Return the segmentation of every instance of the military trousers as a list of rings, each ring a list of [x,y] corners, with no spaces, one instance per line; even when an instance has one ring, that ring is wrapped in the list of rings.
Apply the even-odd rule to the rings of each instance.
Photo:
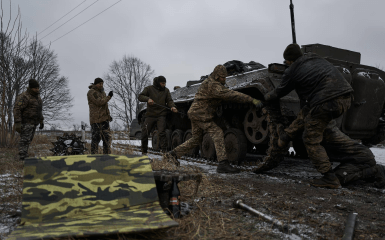
[[[159,117],[146,117],[146,118],[143,125],[142,123],[142,136],[141,140],[142,148],[142,153],[147,153],[148,149],[148,138],[154,127],[156,126],[158,131],[158,136],[160,149],[164,152],[167,151],[168,142],[165,130],[166,130],[166,116],[161,116]]]
[[[28,158],[28,152],[29,146],[32,141],[35,134],[36,129],[37,125],[33,124],[22,124],[21,127],[20,137],[19,146],[19,156],[20,160],[24,160],[27,156]]]
[[[308,113],[302,112],[303,120],[303,131],[302,138],[308,154],[309,158],[312,162],[316,169],[322,174],[328,172],[331,168],[331,164],[325,149],[321,144],[323,140],[323,135],[326,128],[331,121],[341,116],[344,112],[348,110],[351,104],[351,98],[350,94],[348,95],[344,95],[315,106],[310,109]],[[288,135],[291,136],[290,131],[287,131]],[[294,121],[293,124],[299,124]],[[306,106],[304,110],[308,109]]]
[[[91,154],[97,154],[98,152],[98,146],[100,141],[102,140],[103,142],[103,154],[110,154],[111,152],[110,148],[111,146],[111,139],[112,141],[111,133],[108,121],[103,121],[105,122],[91,124],[92,135],[91,148]]]
[[[178,157],[180,157],[189,152],[201,143],[203,139],[203,134],[204,132],[210,135],[214,143],[216,151],[218,161],[227,160],[227,156],[225,148],[223,130],[213,121],[208,122],[192,121],[192,137],[187,141],[175,148],[174,151]]]
[[[364,180],[371,176],[365,175],[365,172],[371,172],[370,169],[375,167],[376,163],[374,155],[369,148],[352,139],[340,131],[336,124],[336,120],[331,120],[326,126],[322,135],[322,142],[320,143],[321,147],[310,152],[315,153],[320,149],[326,151],[326,158],[320,159],[309,157],[319,172],[324,173],[331,168],[330,162],[341,162],[334,170],[335,174],[339,179],[341,184],[347,184],[350,182],[358,180]],[[304,137],[305,121],[306,117],[311,110],[309,107],[305,106],[300,112],[297,117],[285,131],[293,140],[303,133]]]

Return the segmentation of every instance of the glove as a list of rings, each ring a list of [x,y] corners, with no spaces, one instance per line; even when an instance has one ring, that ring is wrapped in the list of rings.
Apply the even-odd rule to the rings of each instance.
[[[275,90],[272,91],[264,95],[265,102],[266,101],[271,101],[277,99],[277,93],[276,95]]]
[[[263,106],[262,102],[260,101],[261,100],[253,99],[252,103],[256,106],[257,109],[261,109]]]
[[[15,131],[18,131],[16,132],[21,133],[21,122],[17,122],[19,123],[15,123],[14,126]]]
[[[110,91],[108,95],[109,96],[112,98],[113,96],[113,91]]]
[[[44,124],[45,123],[41,122],[39,128],[39,129],[43,129],[44,128]]]

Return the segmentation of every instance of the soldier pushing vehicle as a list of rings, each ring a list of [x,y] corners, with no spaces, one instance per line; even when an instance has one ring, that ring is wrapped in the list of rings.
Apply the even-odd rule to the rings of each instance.
[[[28,150],[29,146],[33,139],[37,125],[40,124],[39,129],[44,129],[44,118],[42,112],[42,101],[39,93],[40,87],[38,82],[34,79],[29,79],[29,85],[26,91],[19,95],[16,100],[14,108],[14,126],[16,131],[20,133],[19,150],[19,159],[24,160],[28,155]]]
[[[191,120],[192,130],[192,137],[187,141],[177,147],[172,151],[167,154],[176,161],[177,158],[182,156],[201,143],[204,132],[208,133],[214,142],[215,147],[219,164],[217,171],[219,173],[237,173],[241,170],[232,167],[229,162],[226,153],[224,141],[224,135],[222,129],[213,121],[216,108],[224,101],[230,101],[242,103],[253,103],[258,109],[262,107],[262,102],[242,93],[230,90],[224,86],[227,75],[227,69],[222,65],[218,65],[206,80],[203,81],[196,94],[193,103],[188,111],[188,115]]]
[[[173,101],[169,90],[166,86],[166,78],[163,76],[159,76],[154,78],[153,85],[145,87],[143,91],[139,94],[138,100],[141,102],[147,102],[147,109],[144,122],[142,125],[142,136],[141,140],[142,146],[142,154],[145,155],[147,154],[148,146],[148,138],[149,134],[156,125],[158,131],[160,147],[163,152],[166,152],[168,144],[165,129],[166,131],[166,117],[169,107],[174,112],[178,112]]]
[[[89,115],[92,132],[91,150],[91,154],[96,154],[98,151],[98,146],[101,139],[103,142],[103,154],[110,154],[111,140],[111,133],[109,124],[112,120],[108,106],[108,102],[113,97],[113,93],[114,92],[110,91],[107,97],[103,87],[104,81],[100,78],[96,78],[93,83],[89,86],[89,90],[87,96],[89,108]]]
[[[285,50],[283,55],[286,63],[289,67],[285,71],[280,85],[272,91],[265,95],[265,101],[271,101],[282,98],[293,90],[297,92],[301,102],[302,108],[297,118],[288,128],[284,129],[282,125],[278,126],[277,130],[280,138],[278,142],[279,147],[284,147],[299,134],[303,132],[302,137],[309,157],[315,167],[323,176],[322,178],[313,180],[310,184],[317,187],[338,188],[343,184],[360,179],[375,178],[377,187],[383,187],[385,184],[384,168],[376,164],[374,157],[369,149],[351,139],[337,128],[335,120],[350,108],[352,101],[352,95],[353,89],[336,67],[326,60],[314,53],[310,53],[303,55],[300,47],[296,44],[290,44]],[[329,157],[333,157],[337,161],[342,162],[336,169],[332,169]],[[324,141],[323,145],[320,144]]]

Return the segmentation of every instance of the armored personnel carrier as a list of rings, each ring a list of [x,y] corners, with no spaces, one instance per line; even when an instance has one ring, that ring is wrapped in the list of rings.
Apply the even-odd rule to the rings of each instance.
[[[224,132],[226,149],[230,161],[239,165],[248,154],[264,154],[265,156],[259,165],[258,171],[265,171],[278,165],[288,149],[280,149],[276,148],[277,141],[276,124],[281,123],[287,126],[295,119],[300,109],[300,101],[297,94],[293,91],[274,104],[266,105],[262,110],[257,110],[252,105],[225,102],[216,110],[217,122]],[[319,44],[302,45],[302,50],[304,54],[311,52],[320,55],[333,64],[343,75],[352,86],[354,90],[354,101],[351,107],[337,122],[340,130],[352,138],[361,140],[363,144],[370,145],[378,144],[385,139],[385,124],[384,113],[385,91],[385,72],[377,68],[360,64],[361,53]],[[228,69],[229,75],[226,79],[226,84],[230,89],[241,92],[263,101],[263,95],[272,90],[279,85],[286,65],[274,63],[270,64],[267,68],[260,64],[253,62],[243,65],[236,61],[232,61],[225,64]],[[167,133],[170,150],[192,137],[190,120],[186,114],[204,77],[200,81],[189,81],[185,87],[179,88],[172,92],[172,97],[178,109],[183,114],[171,113],[167,116]],[[215,159],[215,148],[213,142],[208,135],[204,135],[199,148],[193,150],[190,154],[210,159]],[[297,139],[291,142],[297,156],[306,157],[306,151],[301,139]],[[153,135],[153,149],[159,149],[156,131]],[[145,108],[138,114],[139,121],[143,123]]]

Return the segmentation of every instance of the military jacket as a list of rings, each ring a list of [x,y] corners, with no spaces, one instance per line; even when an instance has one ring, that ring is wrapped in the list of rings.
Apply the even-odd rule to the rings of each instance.
[[[96,88],[96,86],[90,84],[89,89],[90,89],[87,94],[88,103],[89,107],[89,114],[90,124],[97,123],[101,123],[107,121],[111,121],[112,119],[110,115],[110,112],[108,108],[108,102],[111,98],[110,96],[106,96],[105,92]]]
[[[286,95],[295,89],[301,101],[306,102],[311,107],[348,93],[353,92],[353,90],[351,86],[339,71],[338,69],[325,59],[313,53],[308,53],[296,60],[290,67],[286,69],[282,78],[281,84],[275,89],[276,97],[280,98]]]
[[[245,94],[235,91],[229,89],[223,85],[218,81],[214,80],[211,75],[207,79],[203,81],[197,92],[195,96],[194,101],[189,110],[188,115],[191,120],[205,122],[212,121],[215,115],[216,109],[221,103],[223,101],[227,101],[243,103],[251,103],[253,100],[253,98]]]
[[[138,98],[139,102],[147,102],[150,98],[157,104],[168,107],[169,108],[175,107],[175,105],[171,97],[171,96],[170,92],[168,88],[161,89],[153,85],[144,88],[144,89],[140,94]],[[161,107],[156,105],[151,105],[147,104],[146,117],[152,117],[165,116],[170,110]]]
[[[27,91],[24,92],[17,97],[16,100],[14,108],[14,122],[17,123],[21,122],[23,124],[34,124],[36,125],[44,121],[44,118],[42,112],[42,101],[39,94],[37,94],[33,93],[28,87]]]

